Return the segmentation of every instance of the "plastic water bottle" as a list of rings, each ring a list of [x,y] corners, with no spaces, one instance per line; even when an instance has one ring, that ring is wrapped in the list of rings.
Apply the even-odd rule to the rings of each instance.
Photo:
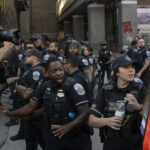
[[[75,117],[75,113],[73,112],[69,112],[69,114],[68,115],[71,120],[73,120]]]
[[[119,103],[119,104],[115,112],[115,117],[119,117],[123,119],[125,114],[125,104],[126,103],[123,102]]]

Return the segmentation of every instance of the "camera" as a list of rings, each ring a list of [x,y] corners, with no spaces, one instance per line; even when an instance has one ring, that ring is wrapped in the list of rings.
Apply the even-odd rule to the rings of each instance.
[[[6,41],[15,43],[15,45],[19,45],[21,41],[20,38],[20,31],[16,29],[13,29],[5,31],[1,25],[0,28],[0,47],[3,47],[3,42]]]

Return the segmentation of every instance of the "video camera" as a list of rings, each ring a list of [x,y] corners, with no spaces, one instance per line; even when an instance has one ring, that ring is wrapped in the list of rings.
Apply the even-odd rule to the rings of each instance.
[[[6,41],[15,43],[15,45],[19,45],[21,41],[20,38],[20,31],[16,30],[18,29],[13,29],[6,31],[5,32],[2,26],[0,26],[0,47],[3,47],[3,42]]]

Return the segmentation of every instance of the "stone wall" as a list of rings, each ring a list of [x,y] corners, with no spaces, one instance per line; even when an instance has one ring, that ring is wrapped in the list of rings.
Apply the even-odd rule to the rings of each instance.
[[[15,4],[14,0],[5,0],[5,9],[4,6],[4,0],[0,0],[1,15],[0,22],[0,23],[3,27],[5,29],[17,28],[18,26],[18,20],[17,13],[15,8]]]
[[[57,36],[57,31],[56,14],[56,0],[32,0],[32,34],[41,33],[46,34],[51,38],[56,38]]]

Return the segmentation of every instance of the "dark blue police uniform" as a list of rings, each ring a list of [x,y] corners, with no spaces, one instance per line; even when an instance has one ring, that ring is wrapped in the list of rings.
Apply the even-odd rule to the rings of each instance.
[[[37,140],[37,128],[36,124],[37,120],[33,119],[26,119],[28,120],[24,120],[20,122],[20,128],[18,134],[23,135],[25,134],[26,146],[26,150],[37,150],[38,145]],[[24,73],[21,77],[20,81],[20,85],[25,86],[27,88],[31,89],[33,92],[33,94],[36,89],[37,89],[39,81],[40,80],[43,78],[42,69],[42,68],[40,64],[39,64],[35,66],[30,68],[25,72]],[[27,101],[23,103],[22,106],[30,101],[26,100]],[[18,102],[21,103],[20,99],[19,98],[18,96]]]
[[[66,78],[63,84],[64,85],[58,86],[54,85],[51,81],[49,81],[38,90],[33,97],[33,100],[37,101],[39,103],[44,103],[45,111],[46,115],[47,115],[46,119],[47,125],[46,133],[45,134],[47,138],[45,139],[46,141],[46,150],[50,150],[48,149],[55,150],[91,150],[91,142],[90,137],[86,129],[87,125],[83,125],[74,129],[65,135],[60,140],[59,138],[54,136],[51,130],[50,125],[55,124],[59,125],[63,125],[68,123],[77,117],[79,113],[76,107],[88,103],[88,101],[85,90],[84,89],[81,84],[77,82],[73,79],[69,77],[70,78]],[[69,115],[72,114],[71,116]]]
[[[138,49],[138,51],[134,51],[130,50],[129,54],[128,54],[131,59],[135,61],[135,69],[137,74],[142,68],[144,64],[146,59],[150,60],[150,51],[143,47],[143,48]],[[148,69],[143,72],[141,78],[141,79],[146,87],[148,87],[150,82],[150,75],[149,77],[150,72],[150,68],[148,66]]]
[[[121,129],[118,131],[111,129],[113,128],[107,127],[107,126],[100,129],[100,134],[102,142],[104,142],[104,150],[140,150],[140,148],[142,144],[140,131],[141,117],[140,113],[133,108],[132,106],[127,103],[126,104],[125,117],[124,117]],[[96,99],[95,101],[91,107],[91,114],[95,115],[97,117],[102,117],[106,118],[115,116],[115,112],[117,107],[119,103],[124,101],[124,98],[128,92],[134,95],[140,104],[143,104],[143,101],[148,91],[144,88],[143,84],[135,82],[131,82],[126,88],[122,88],[122,89],[118,88],[116,84],[112,82],[103,86],[103,87],[98,94]]]
[[[101,49],[99,52],[99,59],[98,59],[100,67],[101,67],[102,75],[102,80],[104,84],[104,80],[105,72],[107,73],[107,78],[109,82],[111,75],[111,66],[109,62],[109,64],[107,63],[110,59],[112,55],[112,52],[107,48],[105,49]]]

